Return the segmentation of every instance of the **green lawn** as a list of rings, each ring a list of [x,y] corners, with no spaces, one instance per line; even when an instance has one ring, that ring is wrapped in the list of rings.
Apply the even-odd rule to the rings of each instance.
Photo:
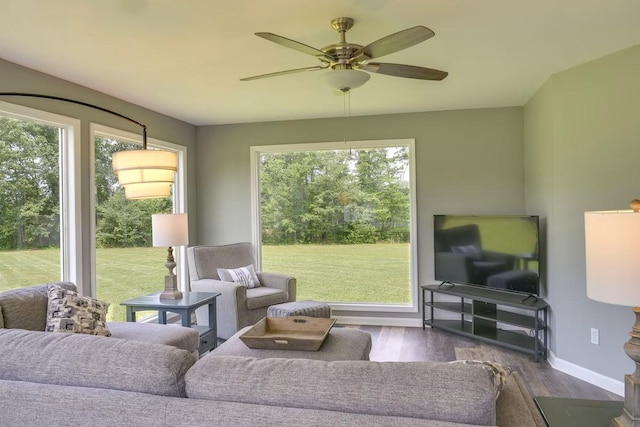
[[[362,245],[303,245],[263,246],[263,270],[289,274],[296,277],[298,285],[297,300],[310,299],[333,302],[363,302],[408,303],[410,299],[409,279],[410,275],[409,244],[366,244]],[[108,314],[108,320],[125,320],[124,308],[119,302],[142,295],[163,290],[164,284],[166,248],[126,248],[122,249],[97,249],[97,266],[98,298],[111,303]],[[0,291],[20,287],[59,280],[59,250],[54,249],[27,251],[0,251]]]

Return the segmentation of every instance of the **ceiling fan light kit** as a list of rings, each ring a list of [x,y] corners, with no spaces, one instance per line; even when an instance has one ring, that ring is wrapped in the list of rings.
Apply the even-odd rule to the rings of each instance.
[[[347,92],[353,89],[355,89],[365,84],[370,79],[370,75],[363,71],[348,69],[344,69],[340,70],[332,70],[323,72],[319,78],[330,87],[343,92]]]
[[[286,70],[239,79],[243,81],[248,81],[302,72],[328,69],[320,78],[335,89],[345,92],[363,85],[370,77],[368,73],[376,73],[398,77],[425,80],[442,80],[449,74],[444,71],[411,65],[384,63],[371,63],[370,60],[397,52],[427,40],[436,34],[425,26],[416,26],[389,35],[364,46],[346,41],[346,33],[354,24],[354,19],[346,17],[341,17],[332,19],[331,26],[340,34],[340,41],[319,49],[307,45],[272,33],[262,32],[255,33],[257,36],[297,51],[313,56],[322,63],[322,65]]]

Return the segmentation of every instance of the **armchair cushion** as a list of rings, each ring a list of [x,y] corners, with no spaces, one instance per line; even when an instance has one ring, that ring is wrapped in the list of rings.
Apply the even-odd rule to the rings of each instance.
[[[287,291],[264,287],[260,287],[247,290],[247,298],[246,303],[247,309],[252,310],[259,308],[282,303],[290,301]]]
[[[222,281],[232,282],[239,283],[243,284],[246,288],[253,288],[261,286],[261,284],[257,276],[253,264],[246,265],[248,266],[232,269],[228,269],[218,268],[217,271],[218,275]]]

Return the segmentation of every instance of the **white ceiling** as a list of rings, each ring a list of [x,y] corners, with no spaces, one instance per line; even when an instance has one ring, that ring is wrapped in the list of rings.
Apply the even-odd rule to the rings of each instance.
[[[88,87],[196,125],[201,125],[342,116],[345,102],[317,78],[322,71],[300,73],[242,83],[239,78],[320,64],[315,58],[254,36],[255,31],[271,32],[319,48],[340,40],[330,25],[331,18],[346,16],[355,19],[355,26],[347,34],[347,41],[364,45],[392,33],[421,24],[437,33],[434,38],[376,61],[416,65],[449,71],[449,76],[441,82],[415,80],[373,74],[368,83],[351,92],[351,115],[360,115],[524,105],[534,92],[554,73],[640,43],[640,0],[217,0],[0,0],[3,22],[0,28],[0,57]]]

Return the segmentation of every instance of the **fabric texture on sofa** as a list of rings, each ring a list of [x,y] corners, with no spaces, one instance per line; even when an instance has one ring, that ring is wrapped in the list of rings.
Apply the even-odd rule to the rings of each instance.
[[[53,333],[15,329],[0,329],[0,358],[2,365],[0,372],[0,379],[9,380],[19,380],[39,383],[101,388],[131,391],[170,396],[185,396],[185,373],[196,362],[196,358],[190,352],[170,346],[144,343],[113,338],[80,334]]]
[[[420,362],[325,361],[302,359],[262,359],[231,356],[219,357],[208,355],[203,358],[187,372],[185,379],[188,398],[206,399],[273,406],[279,406],[387,416],[404,416],[450,422],[484,425],[494,425],[496,420],[495,403],[495,387],[489,373],[478,366]]]
[[[88,389],[84,387],[62,387],[55,385],[0,380],[0,426],[30,426],[67,427],[71,420],[81,420],[80,424],[95,427],[128,427],[137,424],[159,427],[201,427],[217,425],[221,426],[248,427],[325,427],[329,425],[335,427],[370,426],[403,427],[475,427],[469,425],[403,417],[383,417],[364,414],[348,414],[329,411],[255,405],[169,397],[104,389]]]

